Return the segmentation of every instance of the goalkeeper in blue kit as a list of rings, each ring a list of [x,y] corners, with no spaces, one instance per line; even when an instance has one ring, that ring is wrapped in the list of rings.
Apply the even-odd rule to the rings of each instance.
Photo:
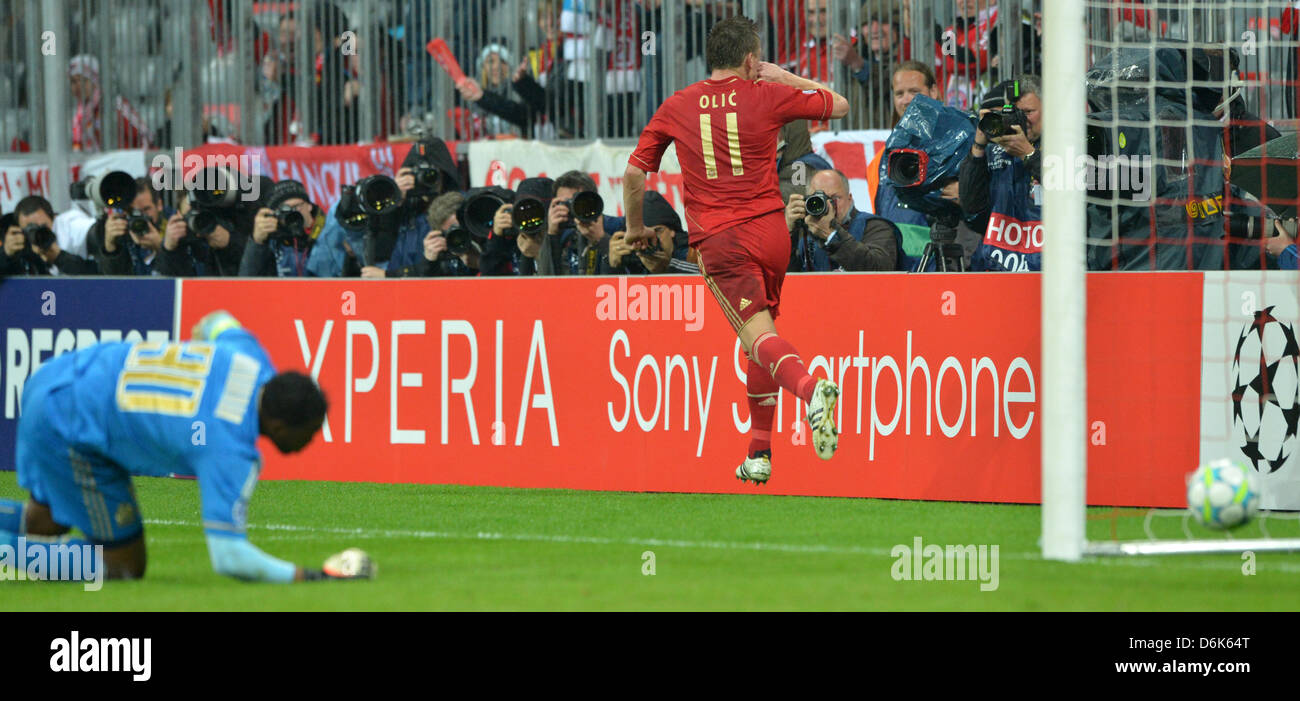
[[[327,401],[315,381],[299,372],[277,373],[257,340],[226,312],[213,312],[195,325],[190,343],[106,343],[54,357],[29,378],[22,394],[16,457],[18,484],[31,494],[26,504],[0,498],[0,546],[16,547],[22,537],[29,555],[40,548],[62,545],[103,545],[103,574],[108,578],[141,578],[146,571],[144,524],[134,495],[132,476],[196,476],[200,492],[203,527],[213,568],[220,574],[251,581],[287,582],[335,578],[371,578],[376,567],[364,553],[354,548],[329,558],[322,569],[306,569],[267,555],[248,541],[245,530],[248,504],[260,473],[259,435],[266,435],[283,454],[304,449],[324,422]],[[80,535],[62,538],[74,527]]]

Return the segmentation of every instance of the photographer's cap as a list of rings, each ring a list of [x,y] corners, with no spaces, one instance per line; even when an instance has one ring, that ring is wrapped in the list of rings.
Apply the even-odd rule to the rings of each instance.
[[[522,180],[519,184],[515,194],[515,201],[522,197],[532,197],[548,203],[552,198],[554,191],[554,182],[551,178],[545,177],[533,177]]]
[[[1006,104],[1014,104],[1022,96],[1018,80],[1005,80],[995,86],[986,93],[980,104],[979,109],[997,109]]]
[[[682,228],[680,218],[669,202],[658,192],[654,190],[646,190],[643,202],[643,224],[647,227],[662,225],[667,226],[675,232],[682,233]]]
[[[305,186],[300,182],[295,180],[283,180],[273,184],[267,189],[266,206],[271,209],[277,209],[289,199],[298,198],[311,201]]]

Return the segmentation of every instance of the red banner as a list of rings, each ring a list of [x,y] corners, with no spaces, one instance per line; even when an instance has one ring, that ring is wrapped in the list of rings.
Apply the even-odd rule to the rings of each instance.
[[[316,374],[331,402],[326,431],[302,455],[286,459],[264,444],[268,478],[685,492],[753,492],[733,477],[749,440],[743,356],[728,325],[698,277],[362,281],[184,281],[181,329],[212,309],[227,308],[257,334],[281,369],[298,368]],[[833,376],[842,385],[840,450],[831,462],[817,460],[808,442],[799,402],[782,392],[773,437],[773,476],[763,493],[1031,503],[1039,501],[1041,400],[1039,275],[837,275],[787,277],[778,327],[818,376]],[[1090,275],[1089,314],[1090,503],[1176,507],[1183,503],[1183,475],[1196,467],[1199,400],[1200,278],[1194,274]]]

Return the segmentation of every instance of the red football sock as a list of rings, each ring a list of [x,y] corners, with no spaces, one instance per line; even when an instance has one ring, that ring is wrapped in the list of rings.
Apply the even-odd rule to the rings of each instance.
[[[748,366],[746,387],[751,418],[750,441],[748,455],[752,457],[757,451],[771,451],[771,432],[779,389],[775,381],[762,365],[751,359]]]
[[[806,403],[811,400],[816,384],[816,378],[810,375],[795,349],[790,343],[773,333],[766,333],[756,339],[751,349],[750,356],[766,368],[779,386]]]

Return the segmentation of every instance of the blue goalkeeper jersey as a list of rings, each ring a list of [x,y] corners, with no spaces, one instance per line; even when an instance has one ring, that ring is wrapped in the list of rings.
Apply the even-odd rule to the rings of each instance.
[[[276,374],[270,359],[255,338],[243,328],[227,328],[212,342],[157,343],[151,342],[101,344],[55,358],[39,372],[54,372],[51,399],[59,404],[62,425],[50,427],[87,453],[104,459],[134,475],[163,476],[170,474],[198,477],[204,527],[209,534],[244,535],[247,504],[260,472],[258,401],[261,387]]]

